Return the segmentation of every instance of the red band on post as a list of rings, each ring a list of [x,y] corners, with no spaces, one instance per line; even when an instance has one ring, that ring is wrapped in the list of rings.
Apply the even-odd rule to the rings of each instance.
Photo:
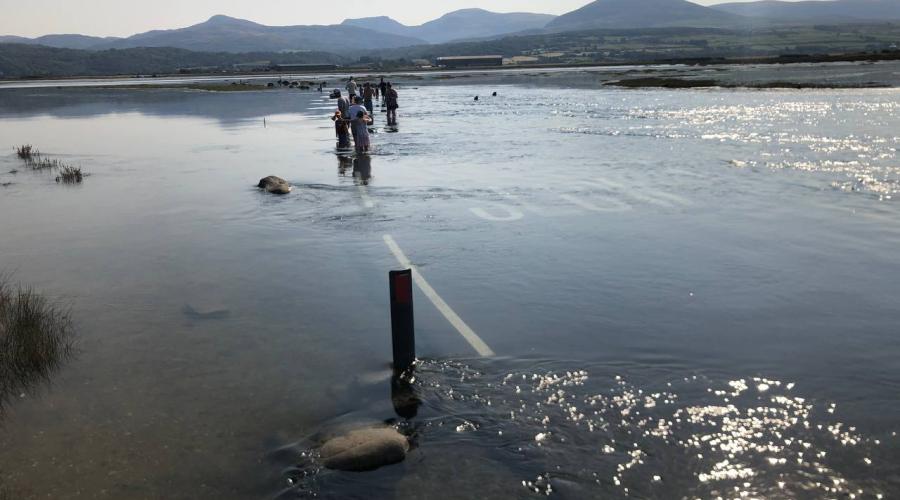
[[[410,304],[412,299],[412,289],[411,278],[409,274],[399,274],[394,276],[395,282],[395,298],[398,303],[405,304]]]

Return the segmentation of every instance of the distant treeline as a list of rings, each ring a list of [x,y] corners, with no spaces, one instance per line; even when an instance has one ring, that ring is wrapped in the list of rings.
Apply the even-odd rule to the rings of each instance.
[[[162,74],[173,74],[178,72],[232,70],[238,65],[246,71],[272,64],[339,64],[346,61],[341,56],[322,52],[262,53],[218,53],[198,52],[173,48],[139,48],[93,51],[55,48],[37,45],[13,44],[0,44],[0,78],[137,75]]]

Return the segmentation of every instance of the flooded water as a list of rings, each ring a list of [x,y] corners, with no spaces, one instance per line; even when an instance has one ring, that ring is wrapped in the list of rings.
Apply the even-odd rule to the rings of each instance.
[[[400,81],[400,124],[391,129],[377,112],[369,158],[335,152],[331,102],[319,94],[278,91],[218,93],[156,89],[25,88],[0,90],[0,270],[71,306],[80,333],[77,354],[45,387],[14,396],[0,424],[0,498],[417,498],[897,498],[900,494],[900,303],[900,157],[900,90],[625,90],[524,82],[432,81]],[[418,288],[415,297],[419,365],[411,377],[392,381],[387,272],[399,267],[394,241],[445,303],[496,355],[483,358]],[[335,428],[386,421],[411,437],[414,446],[405,463],[361,475],[322,469],[315,448]],[[49,157],[81,166],[87,175],[81,185],[58,185],[52,172],[26,169],[11,147],[30,142]],[[254,184],[267,175],[284,176],[296,189],[284,198],[261,193]]]

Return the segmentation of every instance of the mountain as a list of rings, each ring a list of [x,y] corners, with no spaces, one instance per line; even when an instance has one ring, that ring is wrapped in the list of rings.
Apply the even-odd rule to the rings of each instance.
[[[23,37],[15,36],[0,36],[0,43],[20,43],[18,44],[26,43],[30,43],[31,39]]]
[[[269,63],[284,64],[340,64],[346,61],[340,56],[318,52],[262,53],[213,53],[195,52],[182,49],[162,47],[109,50],[83,50],[56,48],[33,44],[0,43],[0,78],[37,77],[127,75],[144,74],[173,74],[187,68],[197,68],[233,70],[235,65],[254,65],[265,66]]]
[[[753,22],[742,16],[702,6],[683,0],[596,0],[588,5],[559,17],[549,23],[546,28],[552,31],[564,31],[594,29],[625,29],[686,26],[695,27],[731,27]]]
[[[378,17],[373,17],[354,19],[347,19],[343,21],[342,25],[353,26],[380,32],[404,36],[410,36],[412,28],[401,23],[387,16],[380,16]]]
[[[47,35],[35,38],[29,38],[13,36],[0,36],[0,43],[15,43],[48,46],[46,47],[77,49],[90,49],[100,45],[118,40],[118,38],[111,37],[107,38],[96,37],[74,34],[58,34],[56,35]]]
[[[406,26],[388,17],[378,17],[344,20],[343,25],[361,27],[382,32],[422,39],[430,43],[442,43],[453,40],[492,37],[519,32],[544,28],[555,16],[544,14],[522,13],[496,13],[481,9],[464,9],[449,13],[437,19],[418,26]]]
[[[750,17],[762,17],[774,19],[784,22],[851,22],[865,20],[900,20],[900,0],[833,0],[827,1],[813,0],[790,2],[771,0],[764,1],[719,4],[711,6],[714,10]]]
[[[211,18],[206,22],[180,29],[151,31],[126,38],[98,45],[94,49],[149,47],[171,47],[206,52],[229,52],[233,53],[254,52],[305,51],[351,52],[371,48],[392,48],[420,44],[424,41],[409,37],[379,32],[359,27],[339,25],[325,26],[267,26],[249,21],[219,15]]]

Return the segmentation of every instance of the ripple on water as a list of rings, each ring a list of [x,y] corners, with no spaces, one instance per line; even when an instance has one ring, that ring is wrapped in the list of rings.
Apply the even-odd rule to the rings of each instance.
[[[718,381],[692,375],[660,384],[637,385],[618,375],[591,375],[587,370],[519,371],[490,375],[465,364],[431,361],[420,364],[413,383],[424,404],[417,418],[399,425],[414,436],[418,447],[399,473],[405,482],[425,487],[433,467],[452,478],[461,466],[457,460],[441,461],[430,450],[461,456],[484,455],[481,467],[496,467],[498,481],[511,481],[508,498],[530,494],[568,498],[648,497],[659,498],[889,498],[899,486],[887,479],[898,474],[896,436],[885,438],[889,443],[864,434],[848,422],[840,422],[837,405],[805,398],[794,384],[762,377]],[[332,474],[312,474],[295,483],[295,490],[326,497],[354,496],[366,479],[355,478],[351,485]],[[449,479],[460,499],[485,494],[484,485]]]

